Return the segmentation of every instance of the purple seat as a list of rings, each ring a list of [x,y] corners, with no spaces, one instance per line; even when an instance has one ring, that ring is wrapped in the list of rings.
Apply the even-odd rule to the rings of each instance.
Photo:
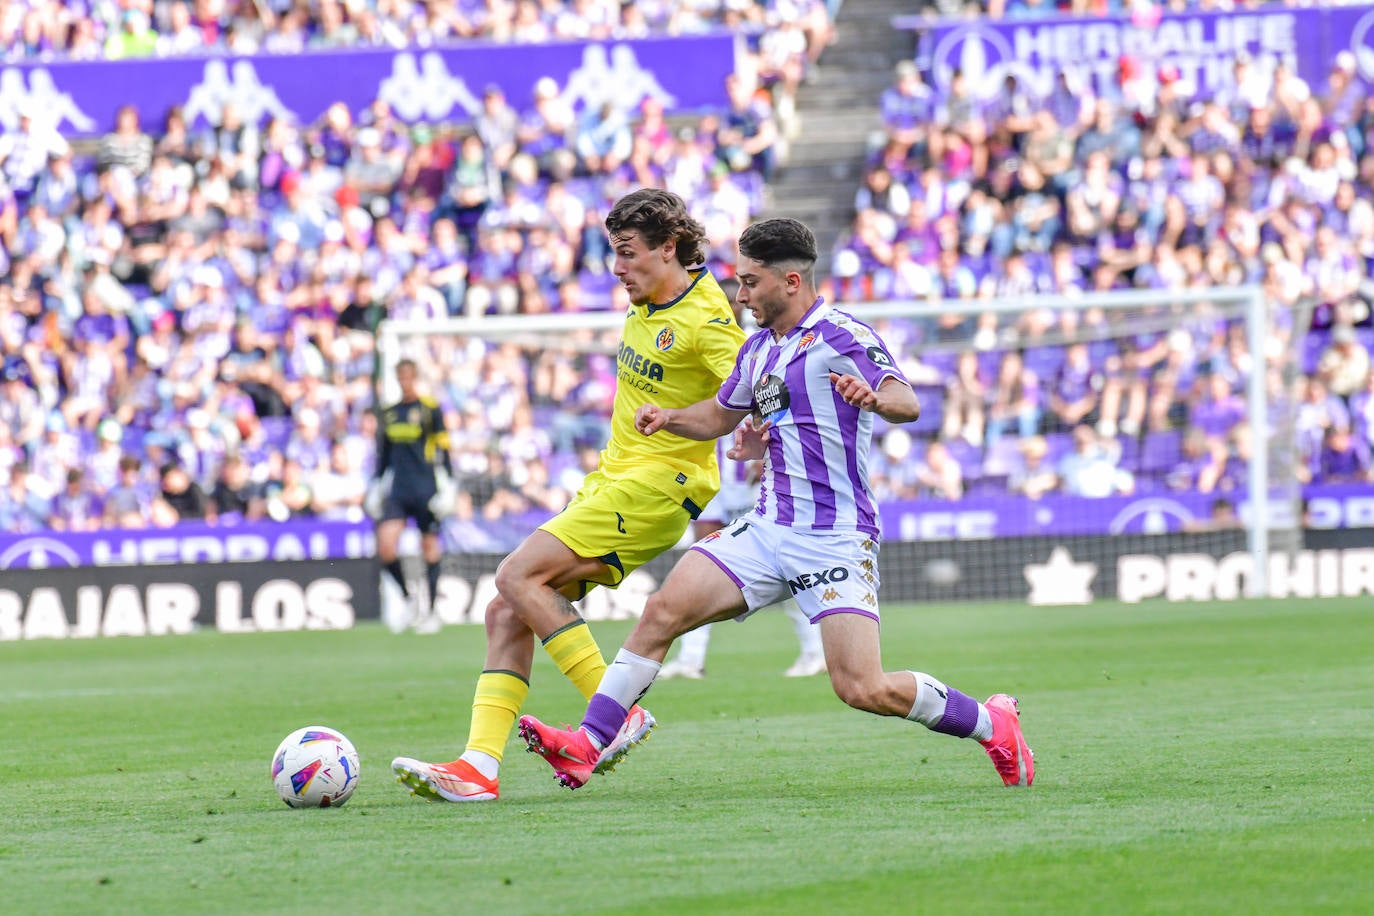
[[[578,274],[578,285],[582,292],[583,297],[582,306],[586,311],[600,310],[604,311],[610,308],[612,304],[612,291],[618,282],[615,276],[609,272],[598,273],[584,270]]]
[[[1007,474],[1010,470],[1018,466],[1020,460],[1018,456],[1021,440],[1012,436],[1002,436],[988,445],[984,458],[982,471],[987,475]]]
[[[941,428],[943,421],[944,389],[937,386],[916,386],[915,390],[920,404],[921,413],[917,420],[912,423],[910,428],[913,433],[935,433]]]
[[[1056,346],[1036,346],[1028,348],[1024,351],[1023,358],[1025,367],[1033,372],[1043,381],[1052,379],[1056,376],[1064,361],[1064,348]]]
[[[1045,464],[1052,467],[1056,465],[1062,457],[1073,450],[1073,441],[1071,433],[1049,433],[1045,435],[1046,449]]]
[[[1091,364],[1099,368],[1111,357],[1119,354],[1119,349],[1115,341],[1109,340],[1098,340],[1089,342],[1088,347]]]
[[[1004,355],[1002,351],[982,351],[976,356],[980,375],[990,384],[996,380]]]
[[[1001,497],[1007,495],[1007,484],[1008,478],[1005,474],[981,477],[970,482],[965,491],[965,497]]]
[[[1309,375],[1314,374],[1321,354],[1330,344],[1331,335],[1329,331],[1311,331],[1303,341],[1301,360],[1301,368],[1303,373]]]
[[[292,430],[292,418],[288,416],[282,417],[269,416],[261,418],[261,422],[266,440],[269,444],[278,449],[283,449],[290,438]]]
[[[960,465],[964,479],[968,481],[980,478],[983,474],[982,468],[983,458],[981,447],[969,443],[961,437],[943,441],[951,457]]]
[[[953,375],[957,365],[958,354],[953,352],[935,351],[920,354],[921,362],[944,375]]]
[[[1141,445],[1138,461],[1139,471],[1146,473],[1165,473],[1177,465],[1181,458],[1182,433],[1177,430],[1147,432]]]
[[[1138,469],[1141,446],[1139,440],[1133,436],[1122,434],[1117,436],[1117,441],[1121,449],[1121,454],[1119,466],[1127,470],[1134,471]]]

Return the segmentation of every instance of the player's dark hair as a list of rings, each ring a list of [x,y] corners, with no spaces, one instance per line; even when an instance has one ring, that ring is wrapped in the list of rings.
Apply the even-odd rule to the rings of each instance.
[[[612,239],[630,232],[636,232],[648,248],[657,248],[671,239],[676,242],[676,260],[684,267],[693,267],[705,261],[706,235],[704,227],[691,216],[683,199],[674,193],[659,189],[642,189],[631,193],[617,201],[605,219],[605,226]]]
[[[399,374],[401,370],[407,368],[414,372],[418,372],[418,367],[416,361],[410,358],[404,358],[396,364],[395,372]]]
[[[790,218],[773,218],[761,221],[746,228],[738,239],[738,248],[741,255],[775,270],[796,270],[809,283],[813,282],[812,275],[818,256],[817,242],[811,230],[800,221]]]

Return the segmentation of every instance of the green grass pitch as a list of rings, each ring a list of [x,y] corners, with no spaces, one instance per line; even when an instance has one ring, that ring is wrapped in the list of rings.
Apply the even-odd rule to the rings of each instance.
[[[923,668],[978,696],[1005,689],[1021,697],[1026,736],[1037,752],[1037,784],[1029,790],[1004,789],[978,746],[843,708],[823,679],[781,679],[796,647],[781,614],[716,629],[704,682],[663,682],[647,698],[661,726],[615,773],[573,794],[556,786],[544,763],[509,745],[499,803],[462,806],[429,804],[409,796],[391,778],[388,763],[397,754],[447,760],[459,750],[483,639],[478,627],[454,628],[436,637],[394,636],[374,625],[339,633],[155,638],[0,645],[0,909],[12,913],[439,913],[1156,912],[1366,911],[1373,886],[1374,836],[1370,732],[1374,717],[1374,602],[1347,600],[1038,608],[1019,606],[886,607],[884,629],[887,666]],[[344,809],[290,811],[273,795],[267,761],[279,738],[306,723],[336,726],[357,743],[363,766],[361,787]],[[552,719],[576,718],[582,703],[541,654],[527,711]],[[612,654],[628,625],[595,624],[604,652]]]

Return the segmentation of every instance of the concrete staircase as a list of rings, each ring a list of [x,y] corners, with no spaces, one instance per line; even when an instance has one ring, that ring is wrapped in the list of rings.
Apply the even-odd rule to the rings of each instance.
[[[822,252],[818,273],[828,275],[834,241],[852,223],[854,194],[859,189],[869,137],[881,128],[879,96],[893,81],[893,66],[900,60],[914,56],[915,33],[892,29],[892,17],[915,12],[920,5],[908,0],[845,0],[836,20],[837,37],[798,94],[796,113],[800,127],[793,139],[786,165],[779,169],[772,184],[771,203],[765,215],[796,217],[815,230]]]

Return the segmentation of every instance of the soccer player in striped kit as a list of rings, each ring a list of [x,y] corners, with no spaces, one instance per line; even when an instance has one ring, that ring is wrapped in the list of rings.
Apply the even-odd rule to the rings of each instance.
[[[730,523],[755,511],[760,498],[758,461],[731,459],[728,454],[735,446],[735,435],[733,431],[717,440],[716,453],[721,475],[721,490],[693,524],[694,536],[699,540],[726,527]],[[825,657],[819,630],[790,597],[780,606],[791,622],[800,646],[798,658],[784,673],[784,677],[809,677],[826,671]],[[658,678],[677,678],[700,679],[705,676],[705,661],[710,639],[711,627],[709,623],[683,634],[678,640],[678,652],[673,659],[665,663]]]
[[[1033,757],[1022,736],[1016,699],[1000,693],[981,703],[928,674],[912,670],[883,671],[879,635],[878,513],[867,475],[874,412],[892,424],[910,422],[920,414],[916,395],[874,331],[816,296],[813,278],[818,249],[811,231],[795,219],[769,219],[750,227],[739,237],[739,302],[752,311],[760,331],[748,339],[716,396],[676,410],[645,403],[637,412],[636,427],[645,437],[665,432],[700,440],[716,439],[751,415],[734,458],[766,448],[760,511],[697,543],[674,567],[603,677],[577,730],[553,728],[528,715],[520,719],[520,736],[554,768],[561,784],[575,789],[590,779],[601,751],[623,726],[627,712],[649,689],[674,638],[704,623],[742,617],[791,595],[820,628],[833,689],[850,706],[879,715],[905,717],[935,731],[981,742],[1006,785],[1030,785],[1034,777]]]

